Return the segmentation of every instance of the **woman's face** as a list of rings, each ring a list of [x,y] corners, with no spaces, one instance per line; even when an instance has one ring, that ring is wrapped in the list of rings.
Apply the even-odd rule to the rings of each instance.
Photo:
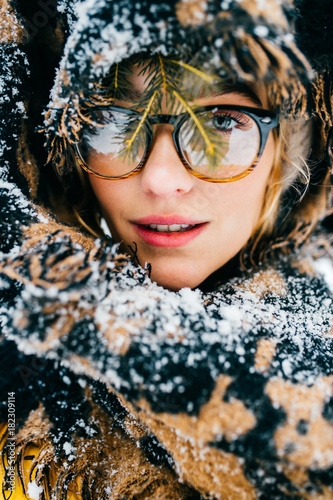
[[[156,125],[151,152],[144,168],[137,174],[130,178],[119,180],[106,180],[89,175],[91,185],[115,240],[122,243],[122,248],[127,251],[137,243],[137,256],[141,265],[151,263],[151,279],[164,287],[175,290],[185,287],[194,288],[238,253],[248,241],[259,218],[274,157],[274,140],[271,132],[268,138],[264,152],[257,166],[251,174],[235,182],[223,183],[212,183],[197,178],[185,169],[175,149],[172,137],[172,126],[167,124]],[[228,104],[267,108],[266,94],[263,88],[257,88],[254,95],[235,91],[198,99],[200,105]],[[143,77],[134,74],[133,82],[139,92],[144,91]],[[114,104],[127,105],[123,102]]]

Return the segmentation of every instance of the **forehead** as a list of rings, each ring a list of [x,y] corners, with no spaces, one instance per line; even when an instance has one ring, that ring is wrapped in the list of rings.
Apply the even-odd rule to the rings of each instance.
[[[242,105],[261,107],[268,107],[268,95],[266,85],[262,82],[249,83],[247,84],[239,82],[228,82],[217,77],[213,79],[211,84],[207,84],[203,79],[201,86],[197,77],[193,74],[193,85],[191,88],[191,74],[184,71],[183,80],[186,81],[186,88],[190,96],[189,103],[194,103],[200,105],[214,103]],[[153,81],[154,77],[152,74],[145,70],[143,65],[130,64],[128,67],[129,71],[128,80],[133,86],[132,93],[133,101],[140,101],[150,86],[159,85]],[[163,89],[163,76],[159,83]]]

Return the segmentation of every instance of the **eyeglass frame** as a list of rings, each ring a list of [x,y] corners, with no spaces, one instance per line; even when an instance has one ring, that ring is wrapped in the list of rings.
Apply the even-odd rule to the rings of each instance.
[[[279,120],[277,113],[260,108],[232,105],[209,105],[193,109],[194,114],[214,109],[223,110],[233,110],[244,113],[252,118],[255,122],[259,130],[260,137],[259,150],[250,167],[240,174],[236,176],[223,179],[217,179],[206,176],[198,172],[188,163],[181,150],[179,139],[179,131],[184,122],[192,116],[189,112],[185,112],[178,115],[162,114],[151,115],[147,114],[144,121],[150,126],[146,128],[148,138],[143,156],[138,165],[128,173],[121,176],[108,176],[94,172],[89,167],[84,161],[79,150],[78,145],[80,141],[74,144],[76,152],[76,158],[80,166],[89,174],[105,180],[120,180],[129,178],[140,172],[144,167],[149,157],[154,135],[153,126],[163,124],[171,124],[174,128],[172,135],[174,145],[180,160],[187,171],[199,179],[215,183],[224,183],[233,182],[245,177],[251,173],[257,165],[264,151],[270,131],[278,126]],[[117,111],[132,116],[142,116],[142,114],[128,108],[117,106],[107,106],[109,107],[96,106],[94,109]]]
[[[326,156],[330,171],[331,182],[333,185],[333,160],[332,162],[333,154],[333,127],[332,127],[329,132],[328,134],[326,146]]]

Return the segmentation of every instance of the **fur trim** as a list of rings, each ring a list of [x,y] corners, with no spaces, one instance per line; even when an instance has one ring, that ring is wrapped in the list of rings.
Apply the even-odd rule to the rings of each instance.
[[[74,430],[76,437],[57,448],[54,444],[58,439],[50,433],[50,423],[43,407],[30,413],[28,418],[16,437],[16,460],[17,478],[21,483],[24,496],[29,490],[29,483],[33,480],[38,487],[42,489],[44,499],[49,500],[53,498],[79,498],[104,500],[109,499],[111,493],[114,500],[139,498],[166,499],[194,499],[196,495],[195,491],[184,483],[179,481],[177,476],[168,464],[156,463],[150,457],[144,441],[151,440],[146,428],[136,422],[136,437],[127,431],[133,424],[130,416],[126,416],[126,411],[123,407],[121,420],[116,412],[116,404],[113,409],[114,414],[107,413],[98,405],[91,402],[89,423],[85,430],[91,434],[89,438],[78,435],[79,426]],[[5,464],[8,451],[9,442],[5,440],[2,444]],[[87,399],[92,390],[87,389]],[[3,486],[6,492],[6,482]]]
[[[127,442],[123,429],[144,446],[144,454],[151,463],[150,449],[199,494],[223,499],[238,498],[242,490],[254,499],[263,494],[282,499],[284,494],[315,495],[318,491],[331,493],[333,462],[329,405],[333,396],[332,361],[332,293],[317,267],[320,261],[332,272],[330,246],[317,244],[294,256],[293,267],[288,260],[253,274],[241,276],[207,294],[186,290],[176,294],[151,284],[144,271],[126,265],[116,272],[112,250],[106,245],[100,248],[98,259],[86,258],[80,247],[73,247],[70,256],[66,247],[45,239],[24,254],[9,259],[1,269],[2,280],[27,286],[15,298],[15,306],[2,313],[5,334],[14,340],[28,353],[57,360],[68,366],[58,368],[49,360],[34,376],[41,384],[33,400],[40,399],[53,426],[49,433],[61,465],[65,460],[63,443],[68,441],[75,450],[83,450],[67,469],[56,472],[60,492],[78,474],[86,485],[114,485],[109,466],[117,459],[120,446]],[[88,432],[92,421],[99,422],[99,432],[115,444],[101,452],[106,461],[103,469],[88,473],[86,458],[104,446],[104,437],[95,442],[95,435]],[[120,493],[131,498],[137,487],[148,488],[145,477],[124,483],[119,475]],[[129,454],[122,467],[152,470],[128,444]],[[112,418],[122,422],[120,434],[109,434]],[[94,395],[83,390],[87,376],[94,377]],[[100,381],[118,392],[121,403],[107,391]],[[85,438],[81,442],[80,433],[82,417],[85,423]],[[166,479],[155,479],[160,487],[170,481]],[[44,481],[48,474],[44,468],[39,477]],[[70,400],[72,409],[69,413],[66,406]],[[103,415],[109,404],[108,417]],[[175,491],[177,480],[170,488]],[[310,259],[315,252],[316,261]]]
[[[27,194],[28,190],[24,178],[19,171],[12,168],[12,165],[16,165],[16,152],[19,147],[19,138],[22,132],[22,123],[25,116],[26,118],[26,103],[28,92],[29,65],[26,54],[22,48],[23,44],[26,40],[26,35],[22,25],[19,21],[15,12],[7,0],[2,0],[0,6],[0,25],[1,29],[0,48],[0,58],[2,70],[0,78],[0,98],[1,102],[0,117],[0,158],[1,164],[0,179],[13,181],[21,187]]]

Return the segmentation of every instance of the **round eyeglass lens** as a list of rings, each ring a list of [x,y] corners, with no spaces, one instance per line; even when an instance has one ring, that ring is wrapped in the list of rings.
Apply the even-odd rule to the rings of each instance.
[[[110,109],[95,110],[90,124],[85,129],[82,139],[77,147],[81,161],[92,172],[105,177],[119,177],[124,176],[133,171],[137,167],[144,156],[147,142],[146,131],[145,126],[139,127],[141,117]]]
[[[248,170],[256,161],[260,147],[260,131],[254,119],[247,114],[238,110],[225,110],[217,108],[196,112],[196,121],[191,116],[181,125],[179,133],[179,141],[182,153],[192,169],[202,176],[214,179],[227,179],[239,176]]]

